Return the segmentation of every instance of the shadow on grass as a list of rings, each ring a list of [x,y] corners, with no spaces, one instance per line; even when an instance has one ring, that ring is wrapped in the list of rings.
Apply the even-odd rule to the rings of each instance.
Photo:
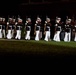
[[[67,64],[67,65],[74,64],[76,63],[76,48],[72,47],[68,47],[55,45],[49,44],[51,45],[38,43],[32,42],[34,43],[30,42],[31,43],[27,42],[21,42],[13,41],[15,42],[7,41],[8,42],[4,41],[6,42],[1,41],[0,44],[0,61],[1,61],[0,63],[5,64],[10,64],[21,65],[19,64],[26,65],[35,65],[39,64],[41,65],[45,65],[49,66],[49,65],[53,66]]]

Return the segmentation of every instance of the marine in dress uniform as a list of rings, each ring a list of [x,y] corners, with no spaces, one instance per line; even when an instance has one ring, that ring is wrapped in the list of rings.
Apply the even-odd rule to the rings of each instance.
[[[12,18],[9,18],[9,21],[7,23],[7,39],[12,39]]]
[[[16,37],[15,36],[14,34],[15,32],[15,23],[16,21],[13,17],[12,22],[12,38]]]
[[[74,41],[76,41],[76,26],[75,24],[74,29],[75,32]]]
[[[22,27],[23,23],[22,25],[23,20],[20,18],[18,18],[18,22],[15,23],[16,27],[16,35],[15,39],[16,39],[20,40],[21,38],[21,33]]]
[[[25,37],[26,40],[30,40],[30,36],[31,28],[32,23],[31,22],[31,18],[27,18],[25,25],[26,34]]]
[[[67,19],[66,21],[65,28],[65,34],[64,41],[66,42],[70,42],[71,40],[71,19]]]
[[[6,38],[6,25],[5,18],[2,18],[2,30],[3,38]]]
[[[51,30],[51,27],[50,18],[46,18],[46,20],[44,26],[44,32],[45,36],[44,40],[47,41],[51,40],[50,39],[50,36],[51,32],[50,34]]]
[[[59,42],[60,42],[60,37],[61,29],[61,25],[60,21],[61,23],[61,19],[62,18],[58,17],[56,18],[55,31],[55,32],[53,40]]]
[[[0,17],[0,38],[2,38],[2,17]]]
[[[39,41],[41,37],[40,33],[41,27],[41,19],[42,18],[38,17],[37,18],[34,30],[35,38],[36,41]]]
[[[60,39],[62,41],[64,41],[65,31],[65,23],[63,22],[61,22],[61,28]]]
[[[75,24],[73,26],[74,38],[73,40],[76,41],[76,21],[75,19]]]

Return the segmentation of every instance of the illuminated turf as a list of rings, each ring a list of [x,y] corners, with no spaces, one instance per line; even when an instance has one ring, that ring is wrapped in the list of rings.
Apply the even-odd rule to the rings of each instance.
[[[24,53],[35,54],[50,54],[48,55],[53,54],[62,54],[66,55],[67,54],[71,55],[72,54],[76,54],[76,42],[70,41],[72,42],[62,42],[64,41],[59,42],[51,41],[47,42],[43,40],[38,41],[32,40],[27,41],[29,40],[6,40],[8,39],[4,40],[6,39],[1,39],[0,42],[0,53],[5,53],[3,52],[7,53],[5,52],[10,53],[8,52],[17,53],[21,53],[26,54]]]

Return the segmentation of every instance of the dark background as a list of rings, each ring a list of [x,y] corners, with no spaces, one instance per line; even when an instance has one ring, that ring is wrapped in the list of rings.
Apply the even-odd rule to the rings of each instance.
[[[31,16],[32,18],[36,18],[38,14],[39,15],[43,18],[41,19],[45,18],[46,14],[47,15],[52,19],[55,19],[56,16],[60,16],[64,19],[66,15],[71,16],[74,14],[76,14],[76,4],[75,6],[76,2],[75,0],[70,1],[72,0],[18,0],[20,1],[15,0],[7,1],[9,0],[6,1],[2,0],[0,3],[0,16],[6,16],[7,17],[9,15],[15,15],[15,16],[19,14],[21,17],[25,19],[27,15],[28,16]]]

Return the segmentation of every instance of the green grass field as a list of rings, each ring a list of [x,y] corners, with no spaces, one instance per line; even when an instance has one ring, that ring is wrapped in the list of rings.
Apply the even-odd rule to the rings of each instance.
[[[10,40],[4,39],[6,40],[2,39],[0,41],[0,53],[15,53],[30,54],[37,54],[35,55],[40,54],[38,55],[43,54],[47,55],[45,54],[50,55],[76,55],[76,42],[70,41],[72,42],[66,42],[60,41],[62,42],[57,42],[51,41],[47,42],[43,40],[38,41],[32,40],[27,41],[29,40]]]

